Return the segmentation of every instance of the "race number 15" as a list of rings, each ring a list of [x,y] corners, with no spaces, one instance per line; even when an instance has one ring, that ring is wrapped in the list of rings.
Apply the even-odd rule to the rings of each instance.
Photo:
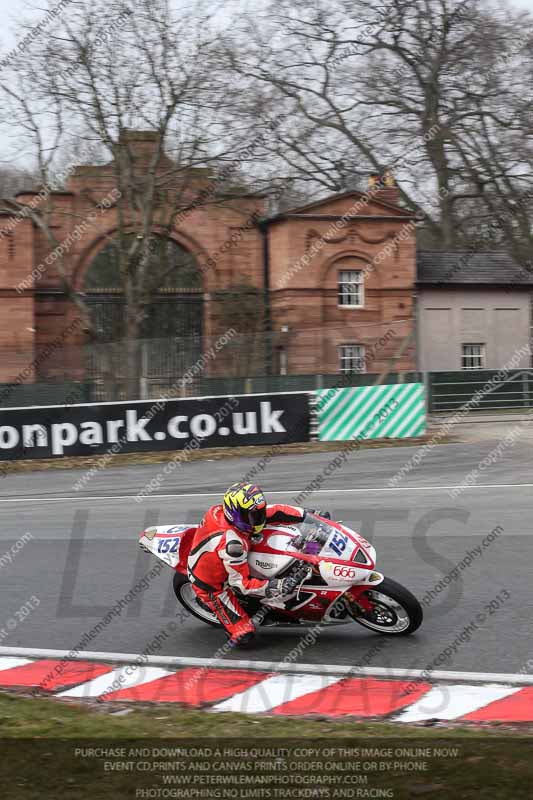
[[[330,542],[329,547],[335,552],[337,556],[341,557],[346,547],[348,540],[347,536],[339,532],[337,532],[332,538]]]

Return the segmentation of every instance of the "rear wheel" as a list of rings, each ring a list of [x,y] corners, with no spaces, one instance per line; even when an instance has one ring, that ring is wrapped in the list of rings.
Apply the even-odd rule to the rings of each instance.
[[[179,603],[191,614],[202,621],[215,627],[223,627],[214,612],[198,598],[187,577],[176,571],[173,578],[173,589]],[[266,610],[258,598],[238,594],[237,599],[245,613],[252,617],[257,625],[265,624],[270,620],[284,622],[288,621],[281,612],[277,614],[274,610],[262,615],[255,620],[255,615],[262,609]]]
[[[173,582],[173,586],[174,592],[179,603],[190,613],[198,619],[214,627],[223,627],[215,614],[205,605],[200,601],[187,577],[175,571]]]
[[[421,605],[417,599],[411,592],[395,581],[387,577],[376,588],[367,590],[365,594],[374,606],[372,610],[354,618],[360,625],[385,635],[409,635],[419,628],[423,619],[423,613]]]

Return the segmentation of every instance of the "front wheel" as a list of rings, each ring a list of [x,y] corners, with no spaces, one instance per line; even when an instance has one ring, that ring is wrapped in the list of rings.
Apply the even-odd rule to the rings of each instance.
[[[411,592],[392,579],[386,577],[375,589],[366,590],[365,595],[374,605],[373,610],[354,617],[355,621],[367,628],[386,635],[409,635],[418,629],[423,619],[423,612],[421,604]]]

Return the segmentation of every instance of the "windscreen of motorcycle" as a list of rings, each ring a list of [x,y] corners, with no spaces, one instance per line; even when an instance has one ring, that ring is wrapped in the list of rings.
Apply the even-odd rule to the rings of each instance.
[[[290,532],[268,532],[264,533],[262,542],[257,546],[252,545],[251,549],[248,556],[248,561],[251,574],[256,577],[269,578],[274,577],[291,564],[293,563],[295,557],[275,554],[268,552],[269,549],[280,550],[287,550],[293,537],[298,532],[294,529],[294,533]]]

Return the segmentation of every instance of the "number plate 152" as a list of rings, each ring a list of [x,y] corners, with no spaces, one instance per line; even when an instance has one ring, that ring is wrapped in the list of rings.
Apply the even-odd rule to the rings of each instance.
[[[175,538],[163,538],[159,540],[158,547],[158,553],[176,553],[178,550],[180,539],[179,537]]]

